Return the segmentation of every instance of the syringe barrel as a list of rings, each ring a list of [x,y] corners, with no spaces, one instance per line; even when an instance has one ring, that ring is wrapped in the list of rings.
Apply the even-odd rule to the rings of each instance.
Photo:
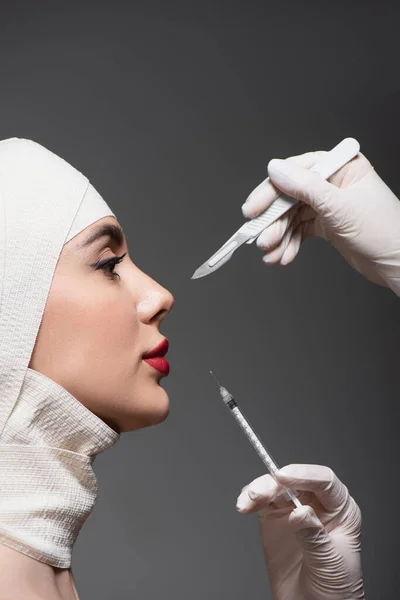
[[[235,406],[231,410],[232,413],[239,425],[243,430],[256,451],[265,465],[272,474],[275,474],[279,469],[277,465],[270,454],[266,450],[255,433],[250,424],[244,416],[240,410],[233,398],[231,399],[235,402]]]
[[[230,393],[223,398],[226,405],[249,440],[274,479],[280,486],[295,505],[297,507],[302,506],[295,493],[281,484],[277,479],[275,475],[279,468],[273,458],[267,451],[255,433],[253,429],[237,405],[236,401]]]

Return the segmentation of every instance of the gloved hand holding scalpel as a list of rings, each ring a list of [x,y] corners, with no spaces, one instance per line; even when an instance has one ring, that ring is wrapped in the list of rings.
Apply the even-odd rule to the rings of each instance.
[[[242,207],[243,216],[254,218],[269,207],[282,191],[298,201],[286,214],[263,231],[256,241],[257,245],[265,254],[264,262],[285,265],[294,260],[303,241],[312,236],[318,236],[330,242],[348,262],[370,281],[390,288],[400,296],[400,201],[380,177],[363,154],[359,153],[327,180],[312,171],[312,167],[327,153],[319,151],[291,157],[285,160],[272,159],[268,165],[269,177],[252,192]]]

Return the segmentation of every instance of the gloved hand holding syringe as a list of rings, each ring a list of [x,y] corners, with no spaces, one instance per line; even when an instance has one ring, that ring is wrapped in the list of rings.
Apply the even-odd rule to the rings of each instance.
[[[269,453],[264,447],[243,415],[232,395],[216,380],[223,400],[268,469],[270,473],[259,477],[243,488],[237,500],[236,509],[242,514],[257,512],[263,550],[274,600],[354,600],[364,600],[364,594],[360,553],[361,511],[347,489],[330,468],[320,465],[291,464],[279,469]],[[293,490],[297,490],[305,504],[300,503]]]
[[[296,507],[302,506],[301,502],[297,498],[293,491],[283,486],[277,479],[276,474],[279,468],[270,454],[263,445],[251,426],[244,416],[233,397],[225,387],[221,386],[214,374],[210,371],[211,374],[214,378],[219,388],[220,393],[224,403],[230,411],[254,448],[269,471],[271,475],[291,501],[292,500]]]

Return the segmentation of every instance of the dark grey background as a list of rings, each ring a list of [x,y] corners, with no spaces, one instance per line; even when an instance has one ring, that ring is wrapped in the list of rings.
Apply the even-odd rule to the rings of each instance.
[[[99,484],[99,499],[74,548],[73,568],[81,600],[221,599],[271,598],[255,517],[240,515],[234,508],[240,488],[264,472],[262,464],[221,402],[208,372],[210,367],[234,395],[281,466],[295,461],[330,465],[357,499],[363,514],[363,560],[367,598],[399,598],[397,491],[400,301],[393,293],[368,283],[322,240],[307,241],[295,262],[286,268],[264,266],[256,246],[245,246],[226,266],[208,278],[190,281],[191,273],[242,224],[240,206],[249,193],[265,176],[269,159],[331,147],[347,136],[355,136],[380,175],[399,195],[400,177],[398,165],[399,101],[398,37],[400,10],[393,2],[243,1],[64,3],[35,1],[3,4],[0,23],[1,137],[29,137],[43,144],[85,173],[116,213],[127,234],[131,254],[137,265],[173,292],[177,304],[161,328],[170,340],[171,376],[162,381],[171,398],[171,414],[162,425],[123,435],[118,445],[95,460]]]

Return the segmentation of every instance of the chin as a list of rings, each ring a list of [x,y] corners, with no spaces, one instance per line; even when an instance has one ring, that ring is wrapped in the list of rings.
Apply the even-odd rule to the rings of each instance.
[[[158,414],[155,415],[153,420],[151,424],[153,425],[158,424],[162,422],[168,417],[170,410],[169,404],[162,410],[164,411],[158,411]]]
[[[158,399],[154,404],[152,412],[149,416],[149,420],[151,421],[150,425],[158,424],[164,421],[168,417],[170,410],[170,406],[169,399],[167,393],[163,388],[159,387],[160,392],[161,390],[162,397]]]
[[[152,396],[147,403],[146,410],[139,415],[136,413],[131,420],[127,421],[121,428],[121,433],[135,430],[156,425],[164,421],[169,416],[170,408],[169,399],[167,393],[163,388],[159,387],[157,394],[152,395]]]

